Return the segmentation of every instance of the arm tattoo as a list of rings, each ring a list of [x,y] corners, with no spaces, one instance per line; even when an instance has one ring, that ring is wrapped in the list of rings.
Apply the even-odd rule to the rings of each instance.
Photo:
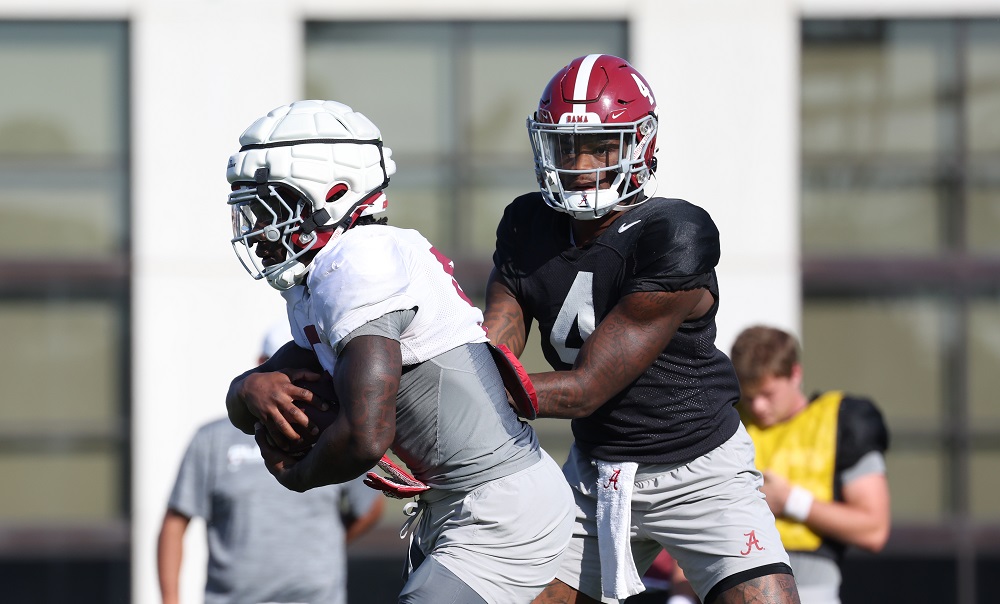
[[[490,341],[496,345],[505,344],[518,356],[523,352],[530,327],[531,319],[524,311],[521,305],[510,290],[492,276],[487,287],[486,308],[484,315],[484,326],[487,330]]]
[[[402,369],[401,354],[398,341],[378,336],[361,336],[350,342],[339,359],[336,380],[337,390],[347,404],[343,407],[354,436],[386,442],[386,449],[391,442],[395,429],[396,398]]]
[[[531,375],[539,397],[539,416],[571,418],[587,416],[624,389],[648,369],[667,346],[700,294],[653,292],[638,292],[624,297],[600,323],[584,344],[577,357],[573,370]]]
[[[334,375],[334,383],[341,410],[334,424],[325,430],[314,448],[294,469],[302,474],[306,488],[345,482],[362,474],[373,466],[391,445],[395,435],[396,400],[402,368],[400,347],[397,341],[379,336],[359,336],[349,342],[339,356]]]

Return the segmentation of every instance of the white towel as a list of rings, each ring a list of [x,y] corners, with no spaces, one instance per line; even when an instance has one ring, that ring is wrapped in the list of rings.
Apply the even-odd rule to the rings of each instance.
[[[631,511],[631,497],[638,464],[633,462],[607,462],[598,460],[597,515],[598,540],[601,564],[602,590],[605,597],[623,599],[645,590],[634,563],[630,543]]]

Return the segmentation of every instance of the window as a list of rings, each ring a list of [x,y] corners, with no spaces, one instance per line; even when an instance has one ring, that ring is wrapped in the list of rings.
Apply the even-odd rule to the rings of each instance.
[[[994,478],[1000,465],[1000,410],[995,401],[1000,385],[1000,152],[1000,27],[996,21],[868,20],[834,21],[804,21],[801,92],[803,331],[807,388],[840,388],[872,396],[886,413],[892,439],[888,461],[895,525],[970,526],[957,541],[972,544],[975,527],[1000,521],[1000,490]],[[960,564],[968,571],[969,559],[962,554]]]
[[[0,539],[0,549],[13,546],[21,557],[38,558],[38,565],[69,563],[62,571],[71,577],[82,573],[71,560],[85,557],[93,573],[94,558],[107,557],[128,569],[128,388],[129,330],[128,260],[127,29],[123,23],[0,22],[0,80],[5,84],[0,100],[0,330],[4,340],[0,376],[5,391],[0,400],[0,474],[5,478],[0,503],[0,532],[13,538]],[[117,577],[101,588],[121,590],[124,583]],[[32,574],[32,568],[18,568],[16,572]]]
[[[393,225],[417,229],[456,262],[458,281],[474,296],[483,294],[495,243],[495,229],[505,206],[517,196],[537,189],[525,120],[537,106],[540,93],[553,74],[575,57],[594,52],[626,55],[626,28],[623,22],[429,22],[423,23],[313,23],[308,26],[306,54],[306,96],[343,101],[368,116],[379,126],[398,166],[389,191],[389,218]]]

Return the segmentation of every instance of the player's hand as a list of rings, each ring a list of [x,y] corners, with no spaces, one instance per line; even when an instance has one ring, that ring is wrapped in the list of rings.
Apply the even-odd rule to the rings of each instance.
[[[293,384],[293,380],[317,381],[323,376],[318,373],[303,369],[287,369],[282,371],[250,373],[240,384],[237,393],[249,412],[262,424],[273,445],[282,448],[287,448],[289,444],[299,442],[302,438],[291,424],[291,421],[303,427],[311,425],[308,416],[296,405],[296,401],[317,405],[324,410],[328,406],[309,390]]]
[[[777,518],[782,516],[791,487],[791,483],[784,477],[769,470],[763,471],[764,481],[761,491],[765,495],[766,501],[773,515]]]
[[[307,488],[300,484],[299,473],[294,471],[296,464],[298,460],[272,444],[265,427],[258,422],[255,426],[255,439],[257,443],[266,468],[281,484],[290,490],[302,492]]]

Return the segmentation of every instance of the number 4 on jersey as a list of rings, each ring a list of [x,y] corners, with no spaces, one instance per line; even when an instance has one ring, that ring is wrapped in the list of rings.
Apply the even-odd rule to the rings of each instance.
[[[596,324],[593,297],[593,272],[578,272],[553,325],[550,335],[550,342],[562,361],[569,364],[573,364],[579,352],[579,348],[569,347],[567,343],[573,324],[577,324],[581,339],[585,341],[594,331]]]

